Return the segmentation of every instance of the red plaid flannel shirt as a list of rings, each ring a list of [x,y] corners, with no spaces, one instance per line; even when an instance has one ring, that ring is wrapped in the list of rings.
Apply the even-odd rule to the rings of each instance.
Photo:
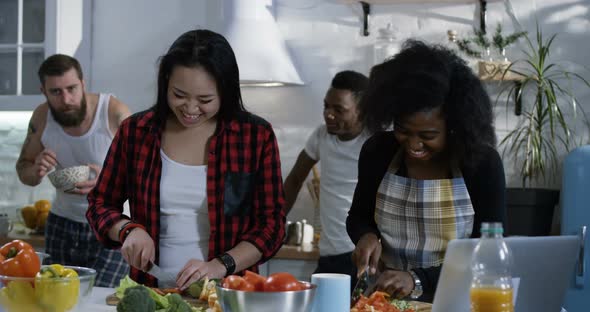
[[[284,195],[282,181],[279,152],[275,136],[270,124],[261,118],[249,113],[241,113],[229,122],[220,122],[220,126],[210,142],[208,159],[207,182],[207,194],[210,229],[208,256],[210,260],[229,250],[242,241],[250,242],[263,253],[260,264],[272,257],[281,246],[285,233]],[[145,226],[155,243],[157,264],[159,257],[160,208],[160,183],[162,163],[160,155],[161,139],[161,127],[156,123],[154,113],[149,110],[134,115],[123,122],[111,145],[95,188],[88,196],[89,206],[86,216],[99,241],[109,248],[120,248],[121,244],[108,238],[108,230],[120,220],[127,217],[123,215],[123,203],[129,199],[132,220]],[[154,277],[132,267],[130,277],[136,281],[151,286],[157,285]],[[256,265],[251,270],[257,271]]]

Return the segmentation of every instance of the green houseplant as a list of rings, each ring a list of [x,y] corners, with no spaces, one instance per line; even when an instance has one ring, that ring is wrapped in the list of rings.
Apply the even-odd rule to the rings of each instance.
[[[519,173],[523,188],[515,189],[508,189],[508,234],[529,235],[548,235],[550,231],[554,207],[558,200],[558,191],[539,188],[556,178],[563,153],[581,144],[575,137],[578,121],[582,121],[585,127],[588,128],[586,116],[573,91],[574,83],[590,89],[588,81],[578,73],[568,70],[560,63],[551,61],[549,57],[557,34],[545,38],[538,24],[534,40],[525,34],[526,44],[525,57],[511,63],[504,75],[509,72],[519,76],[519,80],[514,83],[508,83],[500,93],[496,102],[503,98],[513,98],[515,103],[515,112],[522,115],[521,121],[499,142],[505,156],[509,156],[519,168]],[[522,211],[524,206],[530,206],[527,213]]]

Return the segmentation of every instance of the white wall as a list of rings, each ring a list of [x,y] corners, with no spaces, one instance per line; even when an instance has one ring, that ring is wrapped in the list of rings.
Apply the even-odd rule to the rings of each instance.
[[[205,0],[193,0],[189,1],[179,0],[168,1],[152,0],[128,0],[124,1],[110,0],[93,1],[92,61],[90,74],[93,82],[92,89],[97,92],[110,92],[114,94],[130,106],[134,113],[147,108],[153,104],[156,94],[157,59],[166,52],[171,43],[182,33],[190,29],[206,26]]]
[[[269,89],[243,89],[243,96],[248,109],[268,119],[276,129],[282,157],[283,176],[287,175],[312,128],[321,122],[323,96],[333,75],[342,69],[353,69],[367,74],[372,63],[373,47],[378,29],[391,21],[398,29],[398,38],[417,37],[432,41],[446,43],[446,30],[455,29],[461,34],[466,34],[479,25],[477,6],[473,4],[441,5],[429,4],[395,5],[376,5],[372,7],[371,34],[368,38],[361,35],[361,6],[344,4],[336,0],[275,0],[276,19],[306,86]],[[195,0],[190,1],[182,0],[101,0],[92,2],[92,27],[90,72],[86,74],[92,82],[92,90],[112,92],[129,105],[134,112],[147,108],[154,102],[157,59],[182,32],[197,27],[208,27],[216,30],[224,21],[220,19],[219,5],[217,1]],[[511,0],[517,17],[526,30],[534,32],[536,17],[546,33],[560,33],[552,56],[570,60],[590,69],[590,61],[587,56],[590,49],[590,0]],[[492,30],[500,20],[507,31],[513,31],[513,26],[501,2],[488,3],[488,29]],[[311,204],[304,189],[289,219],[312,218]],[[508,128],[519,120],[510,115],[505,116],[500,108],[497,120],[498,135],[502,136]],[[586,90],[579,103],[590,112],[590,94]],[[507,162],[506,169],[510,180],[514,180],[512,169]],[[518,47],[508,51],[514,57],[518,56]],[[5,140],[0,132],[0,145]],[[491,92],[498,88],[489,84]]]
[[[281,151],[283,174],[287,175],[312,128],[322,122],[321,116],[324,94],[333,75],[342,69],[353,69],[367,74],[373,63],[373,45],[379,29],[391,21],[398,30],[398,38],[400,42],[409,37],[416,37],[435,42],[447,43],[447,29],[457,30],[460,35],[468,35],[473,27],[479,27],[478,6],[474,4],[450,4],[373,5],[369,37],[361,36],[361,5],[319,0],[274,0],[275,14],[280,29],[289,48],[296,66],[306,85],[271,89],[244,88],[243,95],[247,108],[269,120],[276,129]],[[199,26],[221,31],[223,23],[220,1],[151,1],[130,0],[126,1],[103,0],[94,2],[92,79],[94,90],[113,92],[136,111],[146,108],[153,103],[155,95],[156,60],[177,36],[189,29]],[[536,18],[546,33],[560,33],[553,56],[569,60],[590,67],[586,52],[590,50],[590,2],[585,0],[511,0],[516,16],[526,31],[534,32]],[[514,31],[514,26],[502,2],[488,3],[488,30],[493,31],[497,22],[502,22],[506,31]],[[312,217],[311,205],[306,190],[302,190],[295,209],[289,217],[295,219]],[[497,129],[500,139],[518,119],[500,107],[497,118]],[[520,183],[509,162],[505,162],[509,182],[513,185]],[[590,95],[587,91],[581,98],[581,104],[590,111]],[[520,45],[508,50],[509,56],[519,57]],[[488,83],[492,95],[498,90],[497,86]]]

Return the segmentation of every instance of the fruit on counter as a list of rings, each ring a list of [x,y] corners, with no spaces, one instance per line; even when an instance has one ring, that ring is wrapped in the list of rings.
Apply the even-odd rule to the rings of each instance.
[[[34,229],[37,227],[37,216],[38,212],[34,206],[26,206],[21,209],[21,214],[27,228]]]
[[[45,227],[46,222],[49,212],[42,212],[37,214],[37,230],[38,230],[42,231]]]
[[[39,257],[35,252],[31,245],[21,240],[14,240],[7,243],[0,247],[0,275],[15,277],[35,277],[40,270],[41,264]]]
[[[49,200],[43,199],[39,200],[34,203],[34,206],[38,213],[47,212],[49,212],[51,208],[51,204]]]
[[[68,311],[74,307],[78,300],[80,284],[76,270],[66,268],[58,263],[43,267],[37,274],[35,280],[35,293],[38,303],[49,311],[60,312]]]

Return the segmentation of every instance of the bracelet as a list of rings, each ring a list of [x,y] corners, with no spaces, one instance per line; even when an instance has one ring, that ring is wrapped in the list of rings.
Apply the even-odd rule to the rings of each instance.
[[[142,230],[146,231],[146,228],[142,225],[137,223],[133,223],[131,222],[127,224],[126,224],[122,231],[119,235],[120,242],[123,243],[127,237],[131,232],[133,230],[137,228],[144,229]]]
[[[120,238],[121,236],[121,234],[124,229],[127,225],[131,223],[131,221],[129,220],[125,222],[120,226],[117,236],[118,237]]]

